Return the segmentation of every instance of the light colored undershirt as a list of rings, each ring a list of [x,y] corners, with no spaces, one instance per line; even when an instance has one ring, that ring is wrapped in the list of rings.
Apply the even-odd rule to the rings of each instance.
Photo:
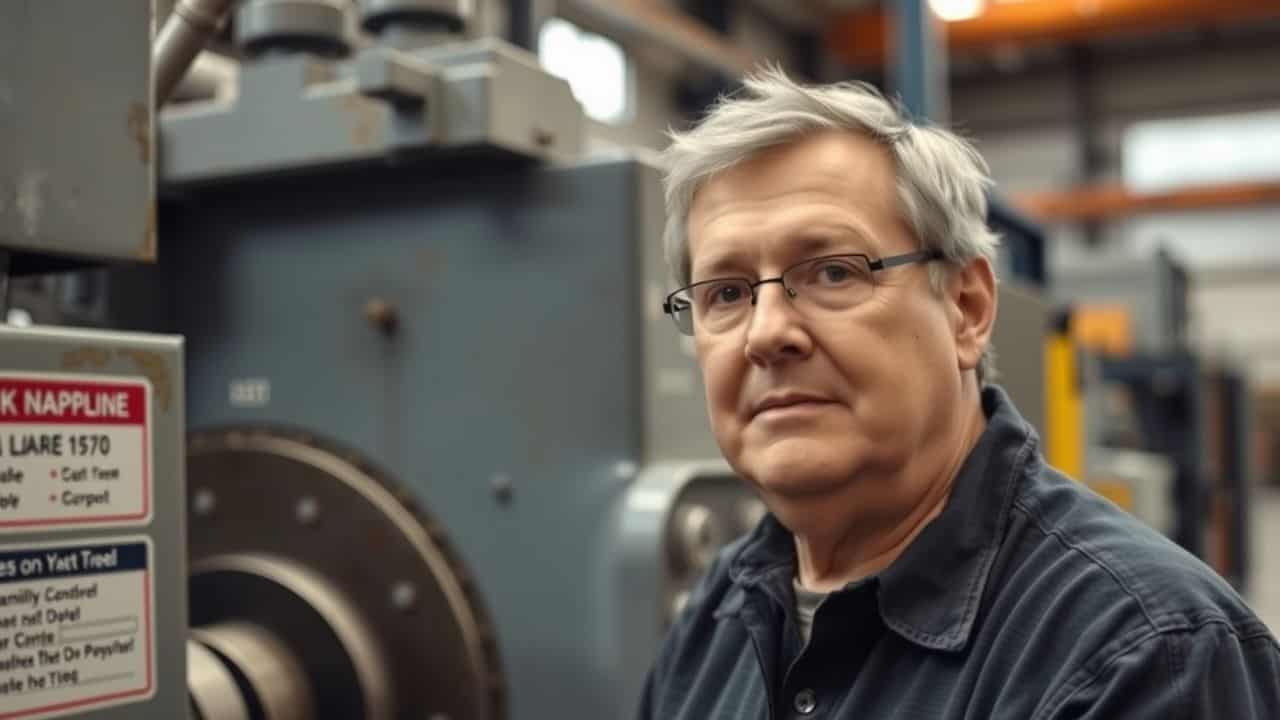
[[[827,597],[827,593],[816,592],[808,590],[802,587],[798,578],[793,578],[793,583],[796,606],[796,616],[804,645],[807,646],[811,635],[814,618],[818,608]]]

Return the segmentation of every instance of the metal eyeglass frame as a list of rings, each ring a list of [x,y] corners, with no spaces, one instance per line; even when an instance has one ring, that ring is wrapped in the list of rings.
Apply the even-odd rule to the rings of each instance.
[[[784,277],[794,269],[820,261],[847,258],[860,258],[866,261],[873,278],[875,273],[890,268],[905,265],[930,262],[944,258],[944,254],[939,250],[934,249],[896,255],[877,259],[873,259],[863,253],[847,253],[815,257],[804,260],[785,268],[779,276],[752,281],[744,277],[725,277],[713,278],[686,285],[668,294],[663,304],[663,312],[670,316],[679,331],[683,334],[692,335],[692,319],[689,331],[685,331],[676,318],[676,312],[687,309],[692,305],[677,305],[676,294],[687,292],[700,285],[731,280],[740,280],[746,284],[751,294],[751,305],[755,306],[758,299],[757,288],[763,284],[776,283],[781,284],[789,298],[795,298],[799,294],[785,283]]]

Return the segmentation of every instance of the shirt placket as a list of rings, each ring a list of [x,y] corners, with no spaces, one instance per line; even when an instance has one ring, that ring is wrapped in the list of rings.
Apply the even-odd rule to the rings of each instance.
[[[823,716],[839,703],[841,694],[846,692],[861,670],[874,640],[873,628],[879,628],[874,583],[838,592],[827,598],[816,611],[809,641],[795,656],[784,676],[779,700],[783,703],[783,717],[799,720],[809,720]],[[847,685],[837,688],[836,678]]]

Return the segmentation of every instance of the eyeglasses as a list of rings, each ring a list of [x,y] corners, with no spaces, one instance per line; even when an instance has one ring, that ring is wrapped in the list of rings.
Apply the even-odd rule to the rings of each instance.
[[[701,281],[679,289],[667,296],[662,309],[672,317],[677,327],[684,334],[693,336],[695,326],[713,333],[725,332],[739,326],[748,318],[758,298],[757,287],[770,283],[779,283],[799,310],[807,315],[848,310],[868,300],[874,292],[876,272],[896,266],[930,262],[944,257],[939,250],[927,250],[872,260],[864,254],[831,255],[806,260],[787,268],[780,276],[753,281],[746,278],[720,278]]]

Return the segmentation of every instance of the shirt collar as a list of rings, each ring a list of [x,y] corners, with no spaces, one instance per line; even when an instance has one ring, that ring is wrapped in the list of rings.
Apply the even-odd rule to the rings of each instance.
[[[988,425],[956,476],[946,507],[917,537],[896,561],[879,575],[878,599],[881,616],[887,627],[914,644],[934,650],[959,651],[967,645],[979,605],[1010,514],[1015,485],[1039,440],[1001,388],[990,386],[983,390],[982,401]],[[729,567],[729,577],[740,587],[760,586],[778,602],[790,602],[776,586],[788,587],[795,572],[794,542],[790,532],[769,513],[747,540]]]

